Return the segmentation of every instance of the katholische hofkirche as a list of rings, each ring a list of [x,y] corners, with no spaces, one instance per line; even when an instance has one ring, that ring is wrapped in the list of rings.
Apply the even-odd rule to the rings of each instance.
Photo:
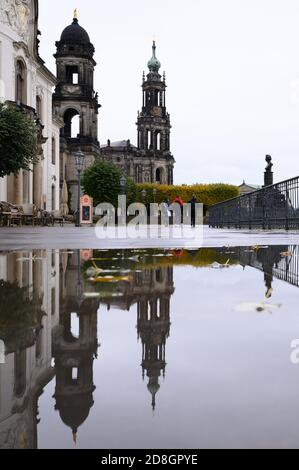
[[[106,145],[100,145],[98,135],[98,120],[100,105],[98,101],[98,94],[94,89],[94,72],[97,64],[94,59],[95,49],[86,30],[79,23],[77,12],[75,11],[72,24],[63,29],[60,40],[56,44],[57,83],[53,97],[54,112],[62,118],[64,125],[60,132],[60,186],[66,181],[69,189],[70,197],[70,207],[74,209],[76,202],[76,194],[77,176],[73,156],[79,149],[84,152],[87,166],[93,164],[96,159],[100,159],[111,162],[118,166],[137,183],[150,183],[173,184],[173,171],[175,162],[170,149],[170,135],[171,127],[169,114],[166,107],[166,82],[165,73],[160,74],[161,64],[156,55],[156,45],[153,41],[152,56],[147,65],[149,70],[147,74],[143,73],[142,82],[142,109],[138,112],[137,125],[137,145],[133,144],[130,139],[116,142],[107,141]],[[72,121],[75,116],[79,116],[79,133],[74,137],[72,130]]]

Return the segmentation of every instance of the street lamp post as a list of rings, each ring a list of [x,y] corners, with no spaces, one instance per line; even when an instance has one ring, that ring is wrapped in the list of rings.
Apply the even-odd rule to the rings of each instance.
[[[144,190],[143,189],[141,193],[142,197],[142,200],[144,204],[145,204],[147,193],[145,189]]]
[[[78,197],[77,206],[76,223],[76,227],[80,227],[80,208],[81,188],[81,174],[84,168],[85,154],[80,150],[74,154],[75,162],[76,167],[78,176]]]
[[[120,183],[121,195],[126,195],[127,180],[126,180],[125,176],[122,176],[120,180]]]
[[[125,198],[127,190],[127,180],[125,176],[123,175],[120,179],[120,189],[121,197],[119,211],[119,225],[121,226],[125,226],[126,222],[126,213],[127,209],[126,202],[126,198]]]
[[[156,202],[157,190],[155,187],[153,190],[153,200],[155,204]]]

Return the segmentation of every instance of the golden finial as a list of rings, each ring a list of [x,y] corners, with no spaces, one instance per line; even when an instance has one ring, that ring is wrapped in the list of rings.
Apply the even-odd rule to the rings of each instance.
[[[78,11],[76,8],[74,11],[74,18],[77,19],[78,19]]]

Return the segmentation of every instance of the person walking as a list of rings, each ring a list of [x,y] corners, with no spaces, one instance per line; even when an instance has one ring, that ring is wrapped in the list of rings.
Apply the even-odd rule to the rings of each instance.
[[[161,210],[162,220],[162,224],[164,221],[164,225],[167,226],[169,225],[169,201],[166,197],[161,204]]]
[[[173,202],[175,203],[173,204],[179,204],[181,211],[181,222],[183,225],[183,211],[184,203],[181,197],[180,196],[176,196]]]
[[[196,205],[198,202],[194,194],[192,198],[189,202],[187,203],[191,205],[191,227],[194,228],[196,227]]]

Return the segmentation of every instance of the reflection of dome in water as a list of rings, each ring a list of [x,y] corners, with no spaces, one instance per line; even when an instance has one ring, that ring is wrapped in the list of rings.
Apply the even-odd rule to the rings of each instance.
[[[59,412],[61,419],[65,425],[72,429],[74,438],[74,442],[76,439],[76,435],[79,428],[86,420],[94,403],[92,395],[92,391],[91,393],[82,394],[73,396],[56,397],[56,408]]]

